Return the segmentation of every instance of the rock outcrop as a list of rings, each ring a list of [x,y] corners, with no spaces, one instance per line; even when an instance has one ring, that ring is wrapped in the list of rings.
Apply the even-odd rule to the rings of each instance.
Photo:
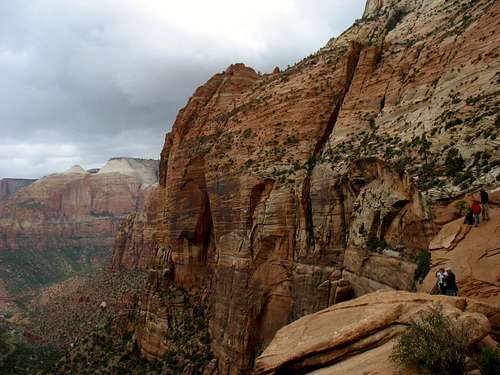
[[[145,189],[143,199],[145,204],[141,209],[129,214],[122,222],[115,237],[112,254],[111,269],[116,271],[123,268],[129,270],[135,269],[146,270],[150,267],[153,254],[155,250],[154,227],[158,214],[160,189],[157,184]]]
[[[433,296],[422,293],[394,292],[377,292],[343,303],[304,317],[279,330],[272,342],[256,360],[255,374],[284,374],[301,373],[338,375],[349,374],[397,375],[402,373],[389,358],[397,338],[418,315],[437,304],[441,305],[443,313],[458,324],[467,327],[469,345],[473,345],[488,338],[491,340],[492,327],[498,329],[500,307],[465,298],[457,298],[441,296]],[[414,374],[406,368],[404,374]]]
[[[9,178],[0,179],[0,202],[8,199],[14,195],[18,190],[23,188],[31,184],[37,180],[33,179],[23,179]]]
[[[221,374],[249,373],[256,355],[271,342],[277,330],[290,322],[331,305],[379,289],[412,289],[416,267],[414,260],[436,234],[428,207],[441,197],[496,181],[500,166],[496,136],[499,132],[496,100],[499,60],[499,2],[487,1],[368,1],[366,16],[315,54],[286,70],[263,76],[242,64],[233,65],[198,88],[178,115],[161,153],[160,180],[145,214],[129,218],[115,245],[114,267],[132,264],[142,268],[150,258],[150,276],[139,309],[140,321],[135,330],[141,352],[149,359],[161,358],[165,351],[160,338],[167,333],[168,310],[158,301],[172,282],[188,290],[207,294],[213,350]]]

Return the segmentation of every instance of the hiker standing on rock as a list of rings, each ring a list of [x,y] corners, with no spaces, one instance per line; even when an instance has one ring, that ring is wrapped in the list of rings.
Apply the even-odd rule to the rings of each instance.
[[[458,290],[458,288],[456,284],[456,279],[455,275],[449,267],[446,271],[446,275],[444,279],[444,281],[446,288],[446,295],[451,296],[457,296]]]
[[[437,281],[436,283],[437,285],[438,293],[444,295],[446,294],[446,290],[444,280],[446,276],[446,273],[444,268],[440,268],[436,273],[436,277]]]
[[[472,209],[469,207],[467,210],[467,212],[464,219],[464,224],[471,225],[475,224],[474,223],[474,216],[472,212]]]
[[[474,222],[476,227],[478,227],[480,223],[481,206],[480,205],[479,201],[475,200],[474,200],[470,207],[471,210],[474,218]]]
[[[487,221],[490,219],[489,210],[489,198],[488,194],[485,190],[481,190],[480,192],[480,196],[482,212],[482,217],[483,221]]]

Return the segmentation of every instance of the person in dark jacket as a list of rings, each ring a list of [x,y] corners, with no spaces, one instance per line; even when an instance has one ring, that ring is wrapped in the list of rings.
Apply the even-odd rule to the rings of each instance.
[[[446,288],[446,295],[451,296],[457,296],[458,290],[457,284],[456,283],[456,279],[455,275],[449,267],[446,271],[446,275],[444,279],[444,281]]]
[[[481,207],[478,200],[474,200],[470,207],[471,210],[474,218],[474,222],[476,227],[478,227],[480,222]]]
[[[474,217],[471,208],[468,208],[467,211],[466,216],[465,214],[464,224],[473,225],[474,223]]]
[[[489,210],[489,197],[487,192],[483,190],[480,191],[480,196],[482,212],[482,217],[483,221],[487,221],[490,219]]]
[[[446,289],[445,285],[444,280],[446,276],[446,273],[444,268],[440,268],[436,273],[436,280],[437,290],[439,294],[445,295],[446,293]]]

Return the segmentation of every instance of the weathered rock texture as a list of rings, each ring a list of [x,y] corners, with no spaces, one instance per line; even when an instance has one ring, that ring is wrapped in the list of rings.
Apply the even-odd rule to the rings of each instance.
[[[59,249],[86,246],[111,246],[120,220],[129,213],[136,210],[142,206],[144,188],[155,182],[153,177],[157,175],[158,161],[124,158],[110,160],[98,173],[90,174],[77,165],[63,173],[49,175],[18,191],[16,195],[0,204],[0,251],[22,249],[42,250],[47,249]],[[120,164],[121,168],[116,168],[116,164]]]
[[[123,268],[130,270],[135,269],[145,270],[149,268],[151,264],[151,259],[155,249],[154,232],[154,224],[158,215],[160,189],[156,183],[144,191],[143,202],[143,207],[135,212],[131,213],[122,221],[115,237],[113,248],[111,267],[114,271]]]
[[[321,50],[286,70],[263,76],[241,64],[233,65],[198,88],[178,117],[166,138],[160,161],[160,184],[145,215],[132,217],[121,232],[115,247],[115,265],[142,264],[151,257],[150,277],[140,309],[141,321],[135,330],[144,356],[158,359],[166,351],[159,338],[167,332],[168,311],[157,298],[171,281],[189,290],[207,293],[213,349],[220,374],[249,373],[256,355],[267,346],[278,329],[296,319],[352,297],[380,289],[413,289],[414,259],[435,234],[421,189],[430,200],[495,180],[499,170],[496,113],[496,100],[499,41],[498,27],[500,3],[493,1],[402,1],[370,1],[364,18]]]
[[[498,329],[500,306],[478,302],[471,299],[429,295],[421,293],[395,292],[375,292],[352,301],[343,303],[304,317],[279,330],[272,342],[256,361],[255,374],[282,374],[303,373],[336,375],[347,374],[397,375],[402,373],[389,358],[397,338],[419,314],[432,307],[437,303],[441,304],[443,313],[457,323],[464,326],[469,334],[469,344],[473,345],[488,337],[492,332],[492,327]],[[414,374],[405,368],[404,374]]]
[[[23,188],[31,184],[37,180],[33,179],[23,179],[9,178],[0,179],[0,202],[6,200],[14,195],[18,190]]]

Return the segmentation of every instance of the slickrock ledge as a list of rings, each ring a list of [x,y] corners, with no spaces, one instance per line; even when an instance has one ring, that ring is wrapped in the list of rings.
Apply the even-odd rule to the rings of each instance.
[[[470,335],[469,345],[475,344],[489,336],[492,330],[492,325],[498,328],[500,311],[500,307],[466,298],[458,297],[434,296],[422,293],[412,293],[400,291],[386,292],[379,291],[325,309],[314,314],[308,315],[280,329],[270,344],[256,360],[255,375],[302,373],[338,375],[344,374],[355,375],[369,374],[374,375],[394,375],[401,374],[389,358],[396,339],[419,313],[438,303],[442,306],[444,314],[460,324],[465,324]]]

